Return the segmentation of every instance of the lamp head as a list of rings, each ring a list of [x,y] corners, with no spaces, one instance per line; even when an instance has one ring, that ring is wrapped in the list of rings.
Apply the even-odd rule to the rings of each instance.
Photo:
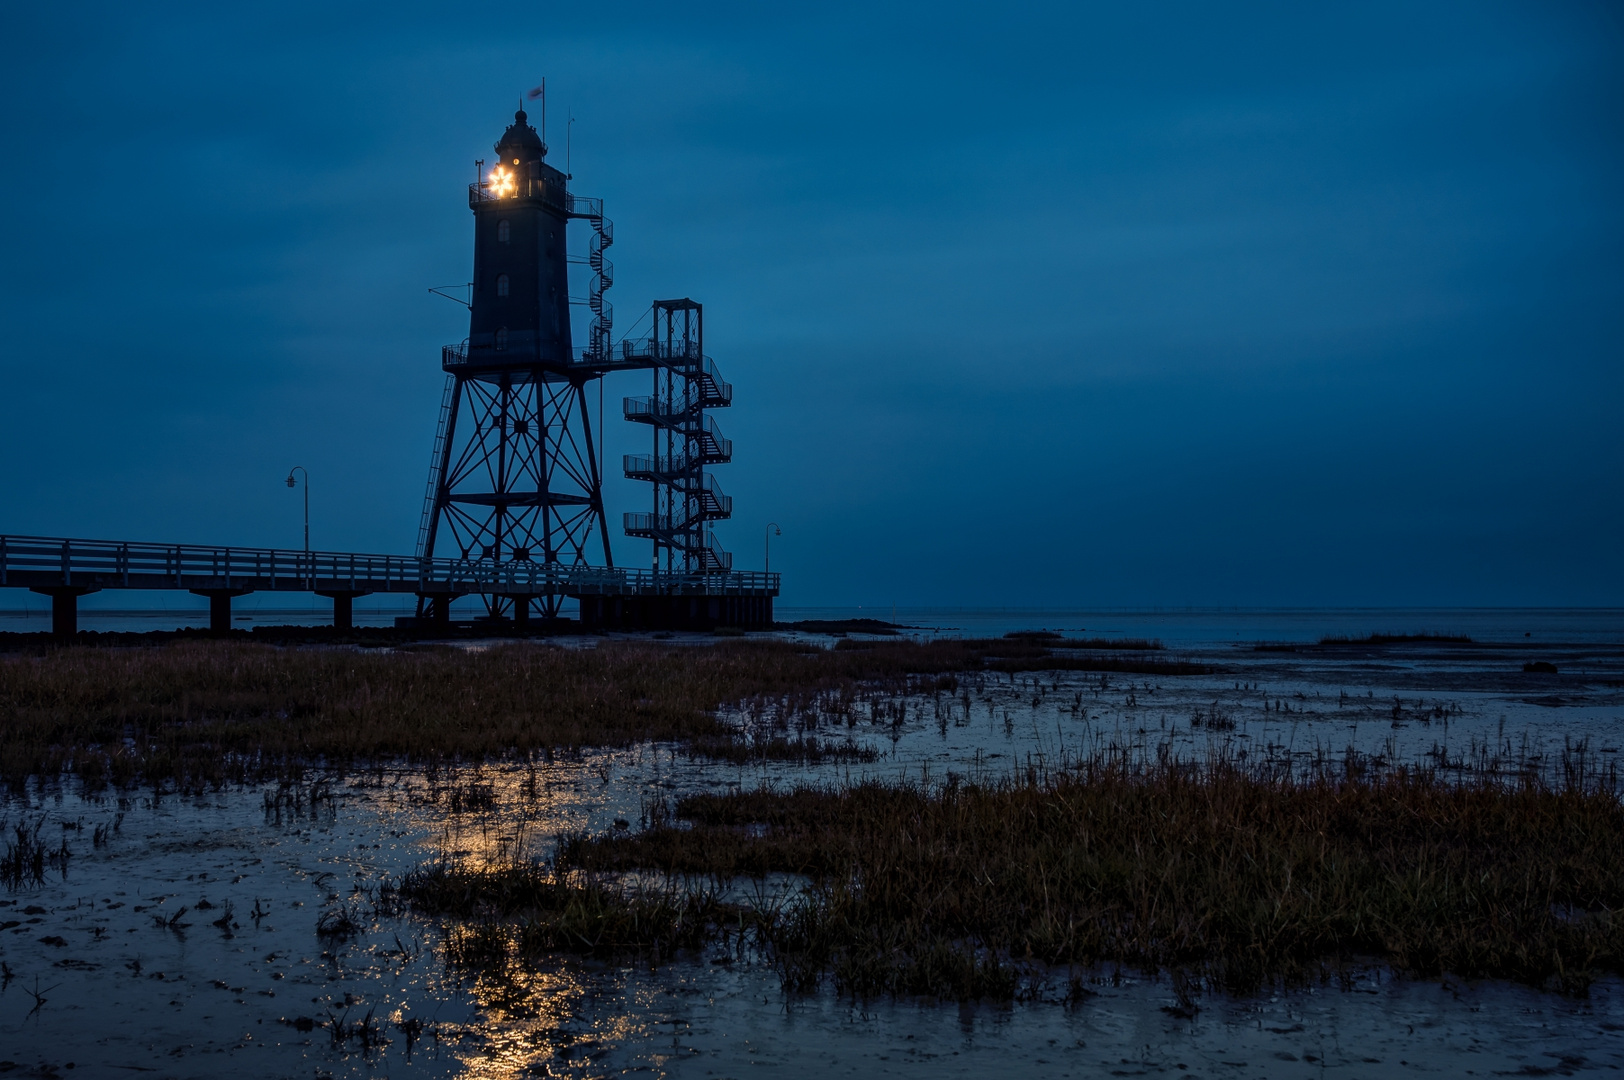
[[[294,488],[297,486],[294,476],[290,473],[285,482],[287,487]]]

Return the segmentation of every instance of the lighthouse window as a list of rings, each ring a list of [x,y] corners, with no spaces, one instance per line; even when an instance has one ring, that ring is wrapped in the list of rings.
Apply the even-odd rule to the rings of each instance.
[[[506,351],[508,340],[508,332],[507,328],[503,327],[498,329],[495,335],[495,347],[497,351]]]
[[[505,244],[510,243],[510,223],[506,219],[499,221],[497,229],[497,236],[498,242]]]
[[[510,288],[510,283],[508,275],[503,274],[497,276],[496,283],[496,293],[498,297],[505,297],[509,296]]]

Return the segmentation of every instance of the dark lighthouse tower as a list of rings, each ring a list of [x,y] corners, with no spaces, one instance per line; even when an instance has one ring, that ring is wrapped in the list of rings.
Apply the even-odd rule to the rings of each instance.
[[[568,364],[572,358],[566,250],[567,177],[544,161],[547,149],[521,108],[495,148],[496,161],[482,183],[470,188],[470,203],[475,219],[474,260],[468,357],[493,365],[508,366],[527,363]]]
[[[612,312],[602,293],[612,282],[612,266],[602,255],[612,240],[612,224],[602,217],[601,201],[569,195],[566,175],[546,163],[547,148],[521,108],[495,147],[496,161],[468,191],[474,222],[474,257],[468,339],[443,350],[442,365],[448,376],[418,544],[418,555],[580,567],[595,562],[588,552],[602,550],[601,566],[612,566],[586,383],[601,378],[606,366]],[[572,340],[566,225],[575,218],[592,225],[588,254],[580,260],[591,273],[586,303],[591,309],[587,347],[577,351]],[[528,617],[531,597],[489,597],[490,613]],[[538,596],[544,615],[556,615],[559,595]]]

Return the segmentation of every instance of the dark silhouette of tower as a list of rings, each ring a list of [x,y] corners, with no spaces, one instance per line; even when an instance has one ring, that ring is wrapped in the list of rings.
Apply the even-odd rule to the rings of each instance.
[[[603,252],[612,242],[612,224],[603,218],[601,200],[576,198],[567,191],[568,176],[546,163],[547,148],[521,108],[495,147],[496,160],[468,190],[474,220],[474,263],[467,340],[441,351],[447,381],[418,541],[418,556],[448,556],[477,561],[583,566],[595,562],[588,554],[601,549],[601,566],[612,566],[587,386],[606,371],[612,312],[603,295],[614,273]],[[585,261],[591,273],[587,302],[591,309],[588,346],[577,353],[572,344],[566,231],[571,219],[586,220],[592,228]],[[531,596],[488,597],[489,613],[528,617]],[[555,616],[561,595],[536,596],[543,615]]]

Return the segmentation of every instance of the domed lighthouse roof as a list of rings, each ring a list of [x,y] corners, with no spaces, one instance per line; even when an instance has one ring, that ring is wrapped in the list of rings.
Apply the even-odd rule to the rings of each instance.
[[[508,127],[494,149],[500,161],[506,165],[546,158],[547,148],[534,127],[529,124],[526,112],[521,108],[516,111],[514,123]]]

